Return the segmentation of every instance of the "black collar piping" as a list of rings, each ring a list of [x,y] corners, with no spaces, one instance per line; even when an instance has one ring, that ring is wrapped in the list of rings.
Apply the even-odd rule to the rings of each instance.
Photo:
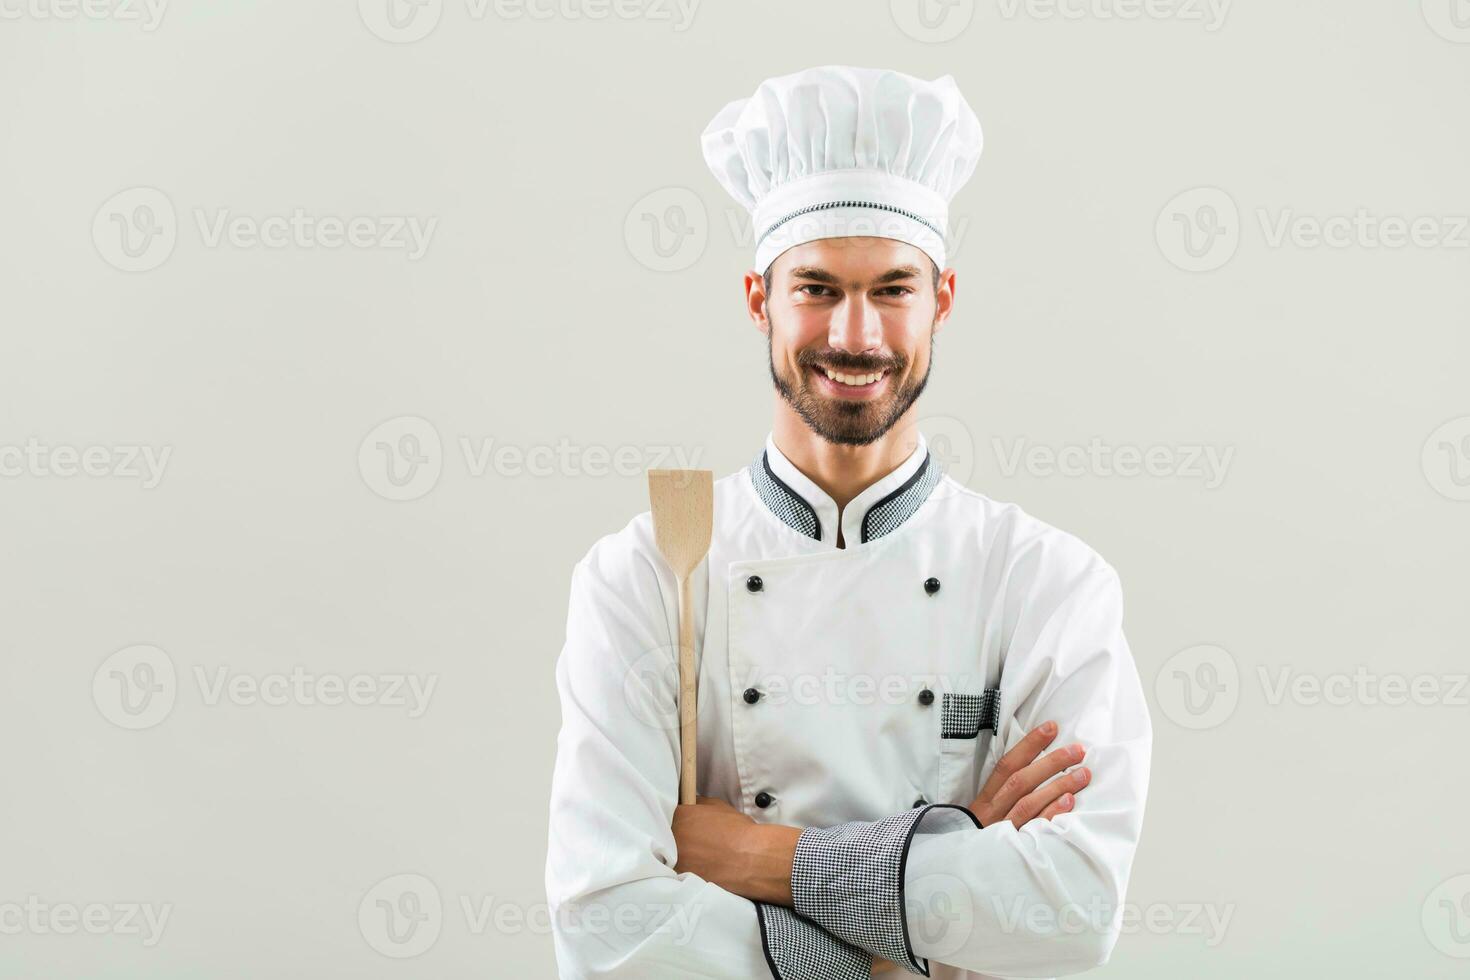
[[[914,473],[899,487],[869,508],[861,523],[861,541],[865,543],[891,533],[912,516],[927,499],[943,474],[931,455],[926,452],[925,459]],[[765,450],[747,467],[753,487],[768,509],[782,522],[804,536],[820,541],[822,536],[820,520],[814,508],[799,494],[777,476],[771,469]]]

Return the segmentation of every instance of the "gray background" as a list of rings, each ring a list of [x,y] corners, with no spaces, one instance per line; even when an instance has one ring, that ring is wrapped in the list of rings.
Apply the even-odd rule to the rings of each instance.
[[[1032,4],[960,1],[917,20],[917,3],[701,3],[688,19],[671,5],[500,7],[434,0],[395,30],[381,1],[174,3],[151,28],[144,11],[27,0],[0,27],[0,492],[0,743],[0,914],[29,902],[108,909],[101,934],[57,934],[65,916],[0,931],[0,976],[553,977],[542,881],[548,787],[559,717],[553,682],[572,564],[645,505],[644,467],[688,462],[726,474],[753,456],[770,420],[764,344],[742,313],[739,278],[750,260],[749,226],[704,169],[697,135],[716,110],[770,75],[836,62],[955,77],[984,124],[987,152],[955,204],[958,310],[940,341],[923,424],[959,479],[1085,538],[1123,573],[1130,638],[1157,726],[1149,810],[1129,898],[1140,918],[1100,977],[1463,976],[1470,951],[1470,845],[1465,841],[1466,555],[1470,489],[1467,301],[1470,5],[1457,0],[1238,2],[1219,21],[1194,2]],[[296,669],[343,684],[434,677],[427,708],[211,697],[220,676],[262,681]],[[326,247],[321,237],[269,248],[210,236],[221,214],[248,227],[299,208],[315,222],[367,218],[365,244]],[[409,889],[442,902],[413,959],[372,925],[377,899]],[[1095,443],[1106,453],[1162,446],[1153,472],[1127,476],[1096,460],[1064,474],[1043,455]],[[436,223],[422,256],[378,242],[398,215]],[[120,919],[127,902],[171,909],[154,945]],[[1371,680],[1332,704],[1279,681],[1341,683],[1358,671]],[[388,460],[418,437],[420,465],[402,488],[388,480]],[[1340,247],[1311,242],[1310,227],[1367,214]],[[142,446],[171,454],[156,486],[126,461]],[[1374,229],[1424,218],[1420,242],[1386,248]],[[553,454],[549,467],[476,454],[485,446]],[[1404,705],[1380,695],[1391,678],[1438,693]],[[119,218],[161,231],[124,254]],[[156,702],[123,686],[152,664]],[[1215,479],[1189,456],[1208,449],[1229,458]],[[69,473],[67,450],[94,453],[94,474]],[[621,472],[598,473],[599,454],[622,451]]]

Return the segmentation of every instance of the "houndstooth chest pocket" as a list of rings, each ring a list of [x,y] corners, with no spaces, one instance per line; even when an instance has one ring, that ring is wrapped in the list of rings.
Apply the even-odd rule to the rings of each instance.
[[[941,697],[938,746],[941,801],[969,806],[979,791],[979,777],[998,729],[1001,691],[997,685],[975,692],[946,692]]]

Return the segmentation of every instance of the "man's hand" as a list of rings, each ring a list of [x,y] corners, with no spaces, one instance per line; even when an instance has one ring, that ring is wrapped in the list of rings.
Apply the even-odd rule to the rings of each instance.
[[[1082,760],[1086,749],[1076,743],[1053,751],[1037,759],[1055,738],[1058,730],[1055,722],[1047,721],[1031,731],[1001,759],[970,808],[986,828],[1001,820],[1009,820],[1018,829],[1032,819],[1050,819],[1057,814],[1069,811],[1075,803],[1074,795],[1090,782],[1090,771],[1083,767],[1056,779],[1051,777]]]
[[[790,877],[796,842],[801,832],[800,828],[758,823],[722,799],[699,796],[695,805],[677,805],[672,823],[677,849],[676,872],[690,872],[733,893],[754,901],[792,906]]]

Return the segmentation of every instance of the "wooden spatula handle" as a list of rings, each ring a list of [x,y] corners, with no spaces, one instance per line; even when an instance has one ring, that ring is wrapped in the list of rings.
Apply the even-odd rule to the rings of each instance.
[[[694,622],[691,579],[688,575],[679,582],[680,602],[679,625],[680,733],[681,759],[679,800],[681,804],[694,804],[696,800],[696,777],[697,689],[694,659]]]

